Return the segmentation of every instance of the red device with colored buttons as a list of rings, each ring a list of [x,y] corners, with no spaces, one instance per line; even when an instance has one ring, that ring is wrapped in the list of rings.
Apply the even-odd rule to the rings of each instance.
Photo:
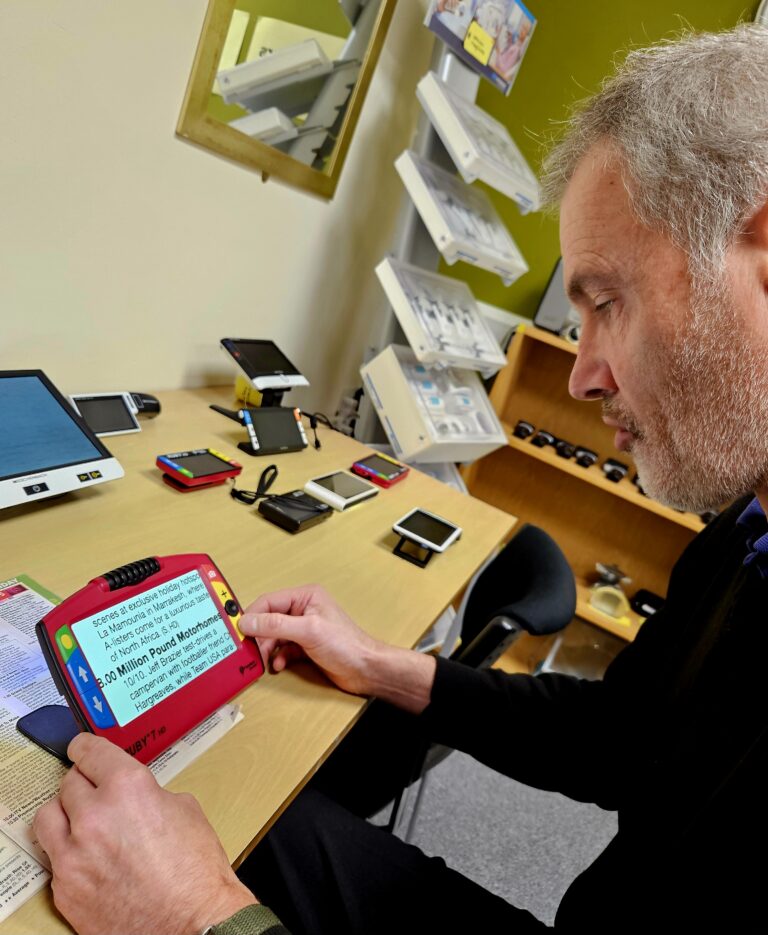
[[[207,554],[189,554],[139,560],[102,574],[49,612],[35,628],[52,676],[82,730],[104,736],[146,764],[263,674],[264,666],[256,641],[245,638],[239,630],[240,607],[226,580]]]
[[[386,455],[377,453],[358,460],[351,467],[352,472],[367,479],[381,487],[388,488],[404,479],[409,472],[409,467]]]
[[[170,486],[177,490],[184,491],[209,487],[224,483],[228,479],[236,476],[242,472],[242,465],[214,449],[208,448],[160,455],[156,459],[156,465],[163,473],[163,480]]]

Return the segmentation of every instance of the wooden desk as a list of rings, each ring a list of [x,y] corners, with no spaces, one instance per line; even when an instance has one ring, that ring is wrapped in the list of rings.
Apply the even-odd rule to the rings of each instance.
[[[142,420],[142,432],[104,440],[126,470],[125,478],[59,498],[0,512],[1,577],[27,573],[63,598],[102,572],[138,558],[183,552],[208,552],[215,559],[244,605],[266,591],[313,581],[324,585],[359,624],[376,636],[401,646],[414,646],[497,544],[509,536],[515,518],[413,470],[404,481],[367,502],[295,536],[265,521],[253,508],[232,500],[227,486],[181,494],[166,487],[153,463],[157,454],[208,446],[230,454],[245,465],[237,486],[254,490],[263,467],[274,462],[280,468],[273,492],[285,492],[302,486],[311,477],[350,466],[366,449],[354,440],[320,427],[321,448],[274,457],[250,457],[238,451],[235,444],[246,437],[243,428],[207,408],[211,402],[234,407],[230,389],[203,389],[158,393],[164,411],[154,420]],[[361,713],[365,701],[332,688],[310,665],[303,665],[277,676],[267,675],[238,697],[246,719],[172,782],[170,789],[195,793],[219,835],[230,859],[236,865],[288,804]],[[464,530],[462,538],[422,570],[390,554],[398,539],[391,531],[392,522],[417,505],[457,522]],[[0,931],[17,933],[66,932],[69,928],[53,914],[49,888],[24,905],[0,926]]]

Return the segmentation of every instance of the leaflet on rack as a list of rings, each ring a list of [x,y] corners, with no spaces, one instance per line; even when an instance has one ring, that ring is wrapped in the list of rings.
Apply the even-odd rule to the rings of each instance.
[[[436,246],[449,264],[461,260],[497,273],[507,286],[528,271],[528,266],[486,193],[478,188],[468,185],[456,176],[406,149],[395,162],[395,166],[417,210]]]
[[[479,179],[515,201],[521,213],[525,214],[540,207],[541,190],[537,179],[506,127],[483,110],[454,91],[433,72],[429,72],[418,84],[416,93],[419,100],[465,182],[471,183]]]
[[[537,21],[521,0],[431,0],[425,23],[462,61],[493,84],[504,93],[508,94],[516,78]]]

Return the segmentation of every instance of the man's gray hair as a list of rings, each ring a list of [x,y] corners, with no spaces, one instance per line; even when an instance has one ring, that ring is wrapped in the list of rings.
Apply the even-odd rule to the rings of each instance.
[[[722,270],[726,250],[768,196],[768,29],[747,23],[723,33],[692,35],[630,53],[615,75],[605,81],[601,91],[583,105],[571,119],[567,134],[545,159],[543,183],[546,204],[557,205],[579,161],[596,143],[609,143],[605,151],[617,158],[633,208],[640,221],[664,232],[689,255],[690,272],[695,279],[707,281]]]

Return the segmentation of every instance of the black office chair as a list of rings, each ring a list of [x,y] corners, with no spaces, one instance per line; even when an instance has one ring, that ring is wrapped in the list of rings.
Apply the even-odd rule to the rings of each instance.
[[[574,616],[576,605],[576,590],[573,572],[557,543],[545,532],[537,526],[526,524],[477,574],[468,588],[461,607],[461,645],[450,657],[475,668],[486,668],[493,664],[523,631],[538,636],[550,635],[564,628]]]
[[[460,618],[451,630],[461,634],[460,646],[453,651],[450,645],[443,649],[457,662],[481,669],[490,667],[523,632],[538,636],[549,635],[563,629],[574,617],[576,606],[576,590],[573,572],[560,548],[549,535],[537,526],[526,524],[476,575],[470,583],[458,612]],[[413,777],[396,798],[387,827],[396,831],[407,811],[406,798],[408,789],[421,778],[404,840],[409,840],[418,812],[428,771],[452,752],[451,748],[433,744],[420,751],[414,764]]]

